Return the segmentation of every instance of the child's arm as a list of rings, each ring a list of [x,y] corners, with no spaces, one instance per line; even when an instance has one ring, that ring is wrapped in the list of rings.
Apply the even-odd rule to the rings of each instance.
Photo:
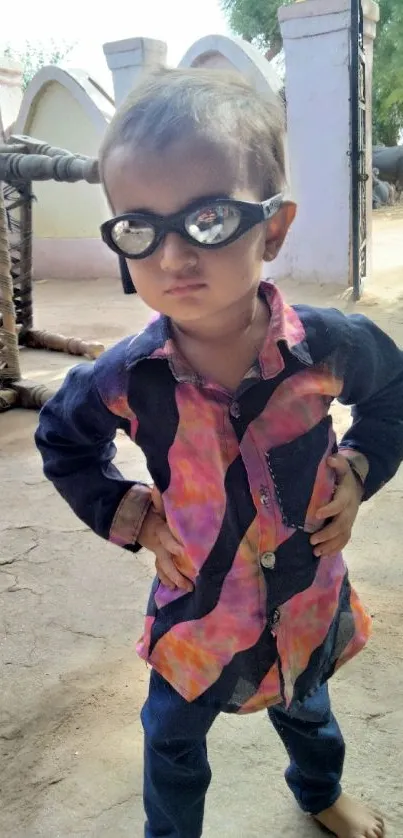
[[[361,501],[369,498],[394,476],[403,458],[403,354],[389,337],[370,321],[361,315],[345,317],[338,312],[327,311],[325,317],[328,322],[324,324],[332,337],[334,349],[327,360],[338,379],[342,379],[343,384],[339,399],[343,404],[352,404],[352,424],[340,443],[340,454],[329,459],[329,465],[336,470],[338,486],[333,501],[317,512],[321,520],[332,519],[331,523],[312,536],[311,541],[316,555],[331,555],[336,553],[348,543]]]
[[[35,438],[44,463],[44,473],[80,519],[100,536],[133,551],[139,549],[137,537],[151,504],[151,488],[142,483],[125,479],[113,463],[116,452],[114,441],[118,428],[130,431],[130,420],[109,408],[101,396],[97,382],[97,364],[81,364],[70,371],[62,387],[47,403],[42,410]],[[111,381],[119,380],[119,368],[110,370]]]
[[[340,450],[348,460],[352,461],[355,469],[361,476],[363,484],[363,500],[367,500],[387,483],[396,473],[403,459],[403,353],[392,340],[373,323],[362,315],[352,315],[347,318],[348,328],[346,345],[347,353],[343,378],[343,388],[339,398],[342,403],[352,405],[352,424],[340,442]]]
[[[193,587],[190,581],[179,572],[174,559],[184,550],[171,533],[164,517],[162,500],[156,490],[142,483],[125,479],[113,463],[116,452],[114,440],[118,429],[124,429],[133,439],[137,421],[127,402],[127,372],[125,366],[125,341],[103,355],[94,365],[82,364],[70,371],[59,391],[46,404],[41,412],[36,437],[36,442],[43,459],[45,474],[80,519],[100,536],[134,552],[143,546],[155,553],[158,576],[170,588],[178,587],[190,592]]]
[[[343,404],[352,405],[352,424],[340,443],[340,450],[345,457],[352,459],[363,479],[364,489],[363,500],[368,499],[394,476],[403,458],[403,353],[387,335],[367,318],[359,314],[345,315],[335,309],[320,309],[298,304],[295,308],[305,328],[307,349],[314,365],[324,368],[333,375],[339,388],[338,398]]]

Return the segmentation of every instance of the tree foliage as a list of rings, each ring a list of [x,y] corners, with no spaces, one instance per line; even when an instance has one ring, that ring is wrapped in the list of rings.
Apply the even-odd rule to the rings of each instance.
[[[278,9],[283,5],[287,5],[294,0],[221,0],[221,4],[233,31],[265,52],[269,60],[274,57],[282,49],[282,41],[278,18]]]
[[[374,68],[373,113],[374,142],[392,146],[397,142],[403,126],[403,0],[379,0],[380,16],[374,48]],[[278,21],[278,10],[281,5],[287,5],[294,0],[220,0],[232,30],[265,52],[269,61],[281,50],[282,44],[281,33]]]
[[[374,143],[383,143],[387,145],[397,144],[403,125],[403,5],[402,0],[379,0],[381,16],[374,48],[373,118],[374,138]]]
[[[58,43],[52,40],[48,42],[32,41],[27,40],[19,49],[8,44],[4,50],[4,54],[21,64],[23,73],[23,89],[25,90],[31,80],[35,75],[43,66],[54,65],[60,65],[70,53],[74,45],[62,42]]]

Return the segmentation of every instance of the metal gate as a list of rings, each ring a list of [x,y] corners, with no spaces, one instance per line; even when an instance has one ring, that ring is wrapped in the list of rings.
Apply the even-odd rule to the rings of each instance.
[[[359,299],[361,295],[363,282],[366,276],[367,268],[367,185],[368,175],[366,169],[366,84],[365,61],[363,30],[363,16],[361,0],[351,0],[351,93],[350,97],[351,107],[351,137],[350,150],[351,172],[352,246],[352,274],[354,299]]]

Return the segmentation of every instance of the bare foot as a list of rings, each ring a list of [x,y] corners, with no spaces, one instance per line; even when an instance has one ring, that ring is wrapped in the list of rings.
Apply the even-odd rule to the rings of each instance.
[[[382,838],[386,835],[384,822],[381,816],[376,812],[368,808],[363,804],[342,793],[335,804],[315,817],[317,821],[338,838]]]

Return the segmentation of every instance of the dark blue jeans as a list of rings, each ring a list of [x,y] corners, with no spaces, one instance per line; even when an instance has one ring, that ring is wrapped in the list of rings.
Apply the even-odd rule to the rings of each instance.
[[[147,819],[144,838],[200,838],[202,831],[205,797],[211,778],[207,754],[206,736],[219,712],[219,708],[203,701],[203,697],[191,703],[187,702],[154,670],[151,674],[149,697],[142,711],[142,719],[145,735],[144,803]],[[292,715],[279,705],[269,709],[269,717],[282,740],[290,758],[290,764],[286,772],[286,780],[300,807],[306,812],[317,814],[333,805],[341,793],[340,781],[343,768],[345,748],[341,732],[331,711],[327,686],[323,686]]]

